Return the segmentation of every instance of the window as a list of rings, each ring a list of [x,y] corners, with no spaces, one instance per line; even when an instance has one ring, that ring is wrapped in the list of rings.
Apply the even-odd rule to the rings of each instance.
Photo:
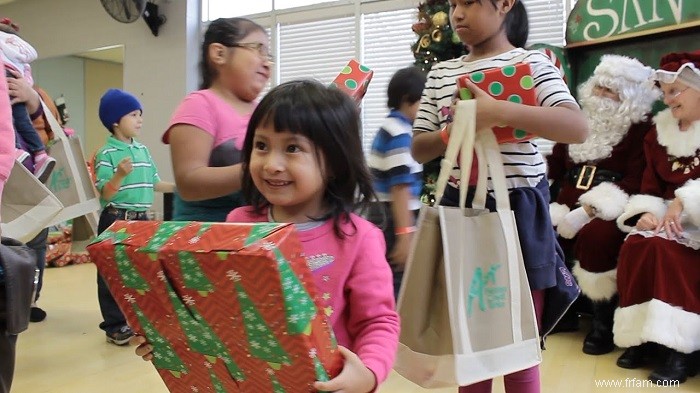
[[[381,12],[363,15],[362,23],[364,43],[363,47],[364,53],[363,63],[374,71],[373,79],[369,86],[367,93],[363,101],[362,121],[363,131],[363,147],[367,153],[370,149],[376,132],[388,113],[386,90],[391,77],[398,69],[413,65],[414,59],[410,45],[417,39],[410,26],[416,21],[416,9],[404,9],[404,10]]]
[[[274,9],[278,10],[304,6],[334,1],[335,0],[275,0],[274,5]]]
[[[279,26],[279,63],[280,77],[279,82],[302,78],[311,78],[316,79],[325,84],[330,83],[348,61],[355,57],[355,21],[353,16],[304,23],[286,24]]]
[[[375,133],[388,111],[386,107],[386,88],[390,78],[396,70],[413,64],[414,59],[410,46],[417,38],[410,26],[416,22],[417,0],[346,0],[340,1],[314,0],[260,0],[247,2],[224,0],[203,0],[203,20],[225,17],[247,15],[269,30],[276,63],[271,86],[296,78],[314,78],[324,83],[329,83],[352,57],[375,72],[363,102],[362,119],[363,147],[368,151]],[[530,30],[529,43],[546,43],[560,46],[564,45],[564,28],[566,17],[574,0],[523,0],[529,14]],[[551,143],[543,140],[540,145],[542,151],[551,150]],[[322,4],[315,7],[307,7],[312,4]],[[303,7],[291,9],[287,7]]]
[[[214,20],[221,17],[232,17],[249,15],[272,11],[272,0],[239,1],[221,0],[202,0],[202,15],[203,21],[207,21]]]

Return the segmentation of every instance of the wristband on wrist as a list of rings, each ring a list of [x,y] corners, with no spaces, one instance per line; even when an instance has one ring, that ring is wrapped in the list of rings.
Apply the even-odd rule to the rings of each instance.
[[[449,143],[449,138],[450,136],[447,130],[447,126],[445,126],[439,131],[441,139],[445,145],[448,145]]]
[[[113,192],[117,192],[119,191],[119,187],[115,187],[111,182],[112,181],[110,181],[106,183],[106,187],[110,190],[115,191]]]
[[[410,226],[408,227],[403,227],[395,228],[395,235],[400,235],[409,234],[414,232],[417,230],[416,226]]]

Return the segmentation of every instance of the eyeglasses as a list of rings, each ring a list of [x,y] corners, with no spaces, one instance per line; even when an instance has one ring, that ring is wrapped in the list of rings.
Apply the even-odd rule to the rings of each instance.
[[[263,59],[271,63],[274,63],[274,58],[269,52],[269,50],[265,44],[257,42],[238,42],[240,43],[228,44],[223,44],[224,46],[229,47],[237,47],[257,51],[258,55]]]
[[[674,99],[678,97],[683,93],[689,89],[691,88],[689,86],[682,89],[671,89],[670,91],[666,92],[663,93],[664,97],[668,99]]]

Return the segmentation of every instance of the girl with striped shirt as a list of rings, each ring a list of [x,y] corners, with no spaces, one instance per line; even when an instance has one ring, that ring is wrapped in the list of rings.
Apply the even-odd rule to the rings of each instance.
[[[521,49],[527,40],[528,28],[527,14],[521,0],[450,0],[450,25],[469,50],[469,55],[435,64],[428,76],[421,103],[413,128],[412,154],[418,162],[427,162],[444,154],[451,129],[451,107],[456,96],[458,77],[470,73],[524,62],[529,64],[534,81],[538,106],[531,106],[496,100],[470,82],[466,84],[477,103],[476,126],[477,130],[505,124],[541,137],[564,143],[582,143],[588,135],[587,123],[578,105],[570,93],[558,70],[543,53]],[[510,196],[511,207],[514,212],[527,273],[541,335],[546,335],[577,295],[578,288],[574,285],[566,295],[556,290],[558,269],[565,268],[548,212],[549,194],[544,160],[532,140],[518,143],[505,143],[500,145]],[[507,393],[519,392],[535,393],[540,391],[539,370],[537,366],[504,376]],[[453,173],[441,204],[456,206],[458,199],[459,171],[458,167]],[[476,384],[459,388],[460,392],[490,392],[492,381],[488,380]],[[542,324],[545,311],[545,295],[548,316],[558,315]],[[487,207],[495,211],[493,198],[488,198]],[[471,205],[474,189],[470,189],[467,205]],[[493,188],[489,181],[489,192]]]

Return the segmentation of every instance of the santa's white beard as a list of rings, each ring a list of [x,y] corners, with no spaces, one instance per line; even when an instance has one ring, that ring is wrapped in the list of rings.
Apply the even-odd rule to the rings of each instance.
[[[590,132],[589,136],[583,144],[569,144],[569,155],[575,163],[580,163],[600,160],[610,156],[614,147],[623,139],[632,124],[630,117],[622,114],[621,103],[608,98],[603,98],[591,94],[580,99],[583,111],[587,119]]]

